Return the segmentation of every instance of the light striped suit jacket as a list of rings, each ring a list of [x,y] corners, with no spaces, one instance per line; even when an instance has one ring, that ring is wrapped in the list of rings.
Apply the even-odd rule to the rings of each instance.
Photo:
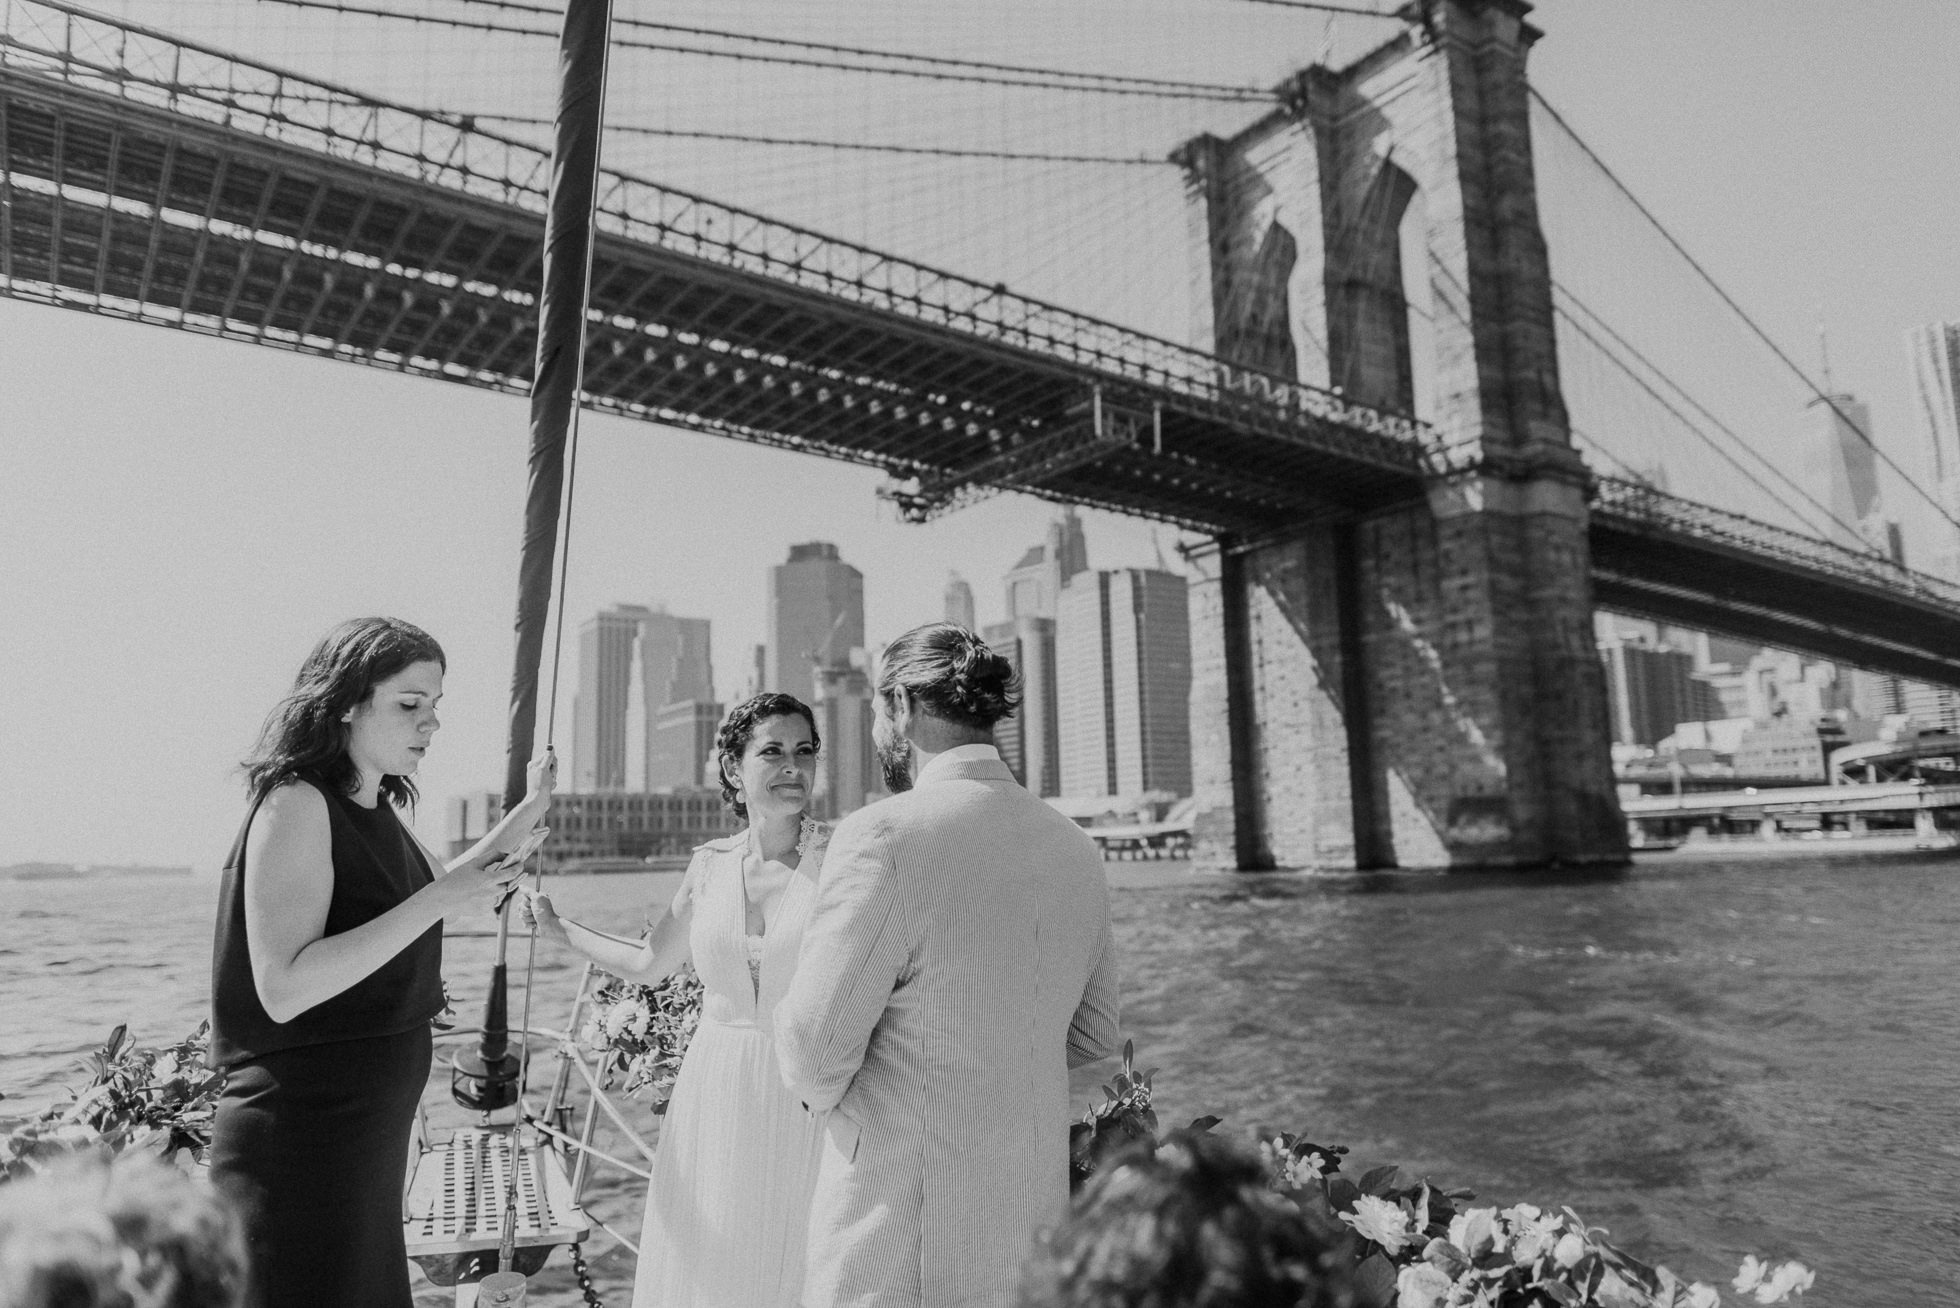
[[[827,1136],[812,1205],[805,1308],[1008,1308],[1035,1231],[1062,1218],[1068,1203],[1069,1068],[1110,1055],[1117,1045],[1117,975],[1102,862],[1093,842],[1069,820],[1021,787],[1001,760],[938,756],[922,770],[914,789],[846,817],[833,832],[792,982],[774,1017],[784,1078],[813,1112],[828,1113]]]

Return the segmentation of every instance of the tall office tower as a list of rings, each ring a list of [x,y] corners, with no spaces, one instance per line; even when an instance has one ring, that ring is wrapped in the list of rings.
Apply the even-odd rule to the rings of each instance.
[[[1609,694],[1609,707],[1616,743],[1653,746],[1672,734],[1679,723],[1706,721],[1717,714],[1717,700],[1713,688],[1695,678],[1693,654],[1636,640],[1614,640],[1599,646]]]
[[[1182,796],[1191,794],[1190,721],[1191,653],[1186,581],[1174,573],[1148,569],[1079,572],[1060,590],[1055,627],[1062,793],[1069,796],[1137,796],[1152,790]]]
[[[1000,722],[995,729],[995,742],[1015,776],[1030,792],[1043,797],[1061,795],[1059,724],[1056,701],[1055,638],[1056,622],[1047,618],[1025,617],[987,626],[984,638],[992,650],[1010,662],[1020,680],[1022,701],[1015,715]]]
[[[625,789],[627,782],[628,711],[635,650],[642,622],[652,611],[639,605],[619,605],[596,614],[579,628],[579,682],[574,697],[574,732],[571,789],[584,793]]]
[[[791,546],[787,562],[770,568],[767,620],[766,690],[784,692],[808,701],[814,695],[818,668],[849,667],[851,651],[865,645],[863,579],[859,570],[841,560],[836,545],[822,541]]]
[[[717,701],[693,699],[672,702],[648,714],[648,767],[645,786],[648,791],[689,789],[711,784],[710,761],[714,758],[715,742],[724,706]]]
[[[708,619],[680,617],[653,610],[641,619],[640,652],[645,720],[645,790],[657,790],[699,786],[721,707],[715,700],[711,659],[711,624]],[[706,740],[702,741],[702,725],[705,720]]]
[[[1960,323],[1937,322],[1908,330],[1907,339],[1917,408],[1921,418],[1939,502],[1948,515],[1960,520]],[[1940,546],[1934,550],[1932,565],[1937,575],[1960,582],[1960,528],[1942,525]]]
[[[1839,391],[1809,405],[1810,425],[1807,442],[1812,486],[1822,491],[1821,502],[1830,510],[1831,520],[1820,524],[1837,544],[1860,550],[1871,548],[1873,535],[1883,535],[1882,523],[1869,524],[1879,513],[1877,466],[1868,407],[1849,394]]]
[[[1079,517],[1072,507],[1049,525],[1043,544],[1030,548],[1003,579],[1008,622],[1023,616],[1054,619],[1060,590],[1073,576],[1088,569],[1086,542]]]
[[[863,669],[847,664],[822,666],[814,672],[814,709],[822,742],[813,808],[817,816],[833,821],[863,806],[871,793],[882,789],[871,732],[872,712],[870,683]]]
[[[952,572],[949,577],[944,593],[944,620],[972,631],[977,631],[974,596],[971,586],[956,572]]]

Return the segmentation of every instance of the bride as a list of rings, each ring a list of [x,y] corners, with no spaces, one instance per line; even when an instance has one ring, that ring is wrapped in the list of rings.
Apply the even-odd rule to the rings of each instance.
[[[732,710],[718,732],[717,747],[724,797],[748,823],[746,831],[699,847],[671,904],[637,941],[613,936],[558,916],[543,893],[528,896],[526,920],[621,978],[651,985],[691,961],[705,986],[702,1019],[682,1062],[652,1162],[633,1303],[636,1308],[794,1308],[802,1287],[806,1222],[822,1136],[819,1125],[786,1088],[773,1049],[772,1012],[788,985],[813,897],[829,828],[807,817],[820,744],[811,708],[789,695],[770,693],[753,697]]]

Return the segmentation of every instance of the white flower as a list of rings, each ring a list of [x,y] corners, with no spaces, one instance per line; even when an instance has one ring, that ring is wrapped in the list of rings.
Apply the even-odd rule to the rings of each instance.
[[[1746,1293],[1755,1290],[1762,1282],[1769,1269],[1768,1263],[1757,1259],[1754,1255],[1746,1255],[1732,1284],[1737,1291]]]
[[[1376,1196],[1362,1195],[1356,1201],[1354,1213],[1339,1213],[1340,1219],[1364,1237],[1378,1243],[1391,1255],[1398,1253],[1413,1239],[1408,1216],[1400,1207]]]
[[[1688,1287],[1687,1293],[1686,1308],[1720,1308],[1720,1296],[1713,1287],[1703,1283],[1697,1282]]]
[[[1754,1287],[1755,1298],[1759,1304],[1773,1304],[1785,1302],[1792,1294],[1800,1294],[1811,1288],[1815,1279],[1815,1274],[1799,1262],[1792,1260],[1779,1265]]]
[[[1558,1239],[1563,1223],[1561,1218],[1548,1214],[1540,1216],[1537,1209],[1530,1209],[1533,1216],[1519,1223],[1513,1234],[1514,1240],[1512,1255],[1515,1264],[1526,1265],[1551,1252]],[[1528,1204],[1518,1208],[1531,1208]]]
[[[1413,1264],[1402,1269],[1398,1275],[1396,1308],[1444,1308],[1454,1281],[1445,1273],[1427,1262]]]
[[[1567,1232],[1558,1239],[1552,1251],[1554,1261],[1560,1267],[1568,1270],[1574,1267],[1584,1257],[1586,1250],[1585,1242],[1577,1233]]]
[[[1495,1208],[1477,1208],[1457,1215],[1451,1219],[1448,1236],[1450,1243],[1473,1260],[1502,1245],[1502,1237],[1495,1223],[1496,1212]]]

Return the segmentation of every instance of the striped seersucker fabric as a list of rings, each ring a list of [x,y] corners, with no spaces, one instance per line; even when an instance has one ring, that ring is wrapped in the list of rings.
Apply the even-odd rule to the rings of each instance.
[[[1009,1308],[1034,1235],[1067,1211],[1068,1068],[1110,1055],[1117,1045],[1117,974],[1101,858],[1086,833],[1015,782],[1005,763],[964,748],[931,760],[911,790],[846,817],[833,834],[791,985],[775,1014],[778,1058],[792,1090],[827,1122],[810,1221],[804,1308]]]

